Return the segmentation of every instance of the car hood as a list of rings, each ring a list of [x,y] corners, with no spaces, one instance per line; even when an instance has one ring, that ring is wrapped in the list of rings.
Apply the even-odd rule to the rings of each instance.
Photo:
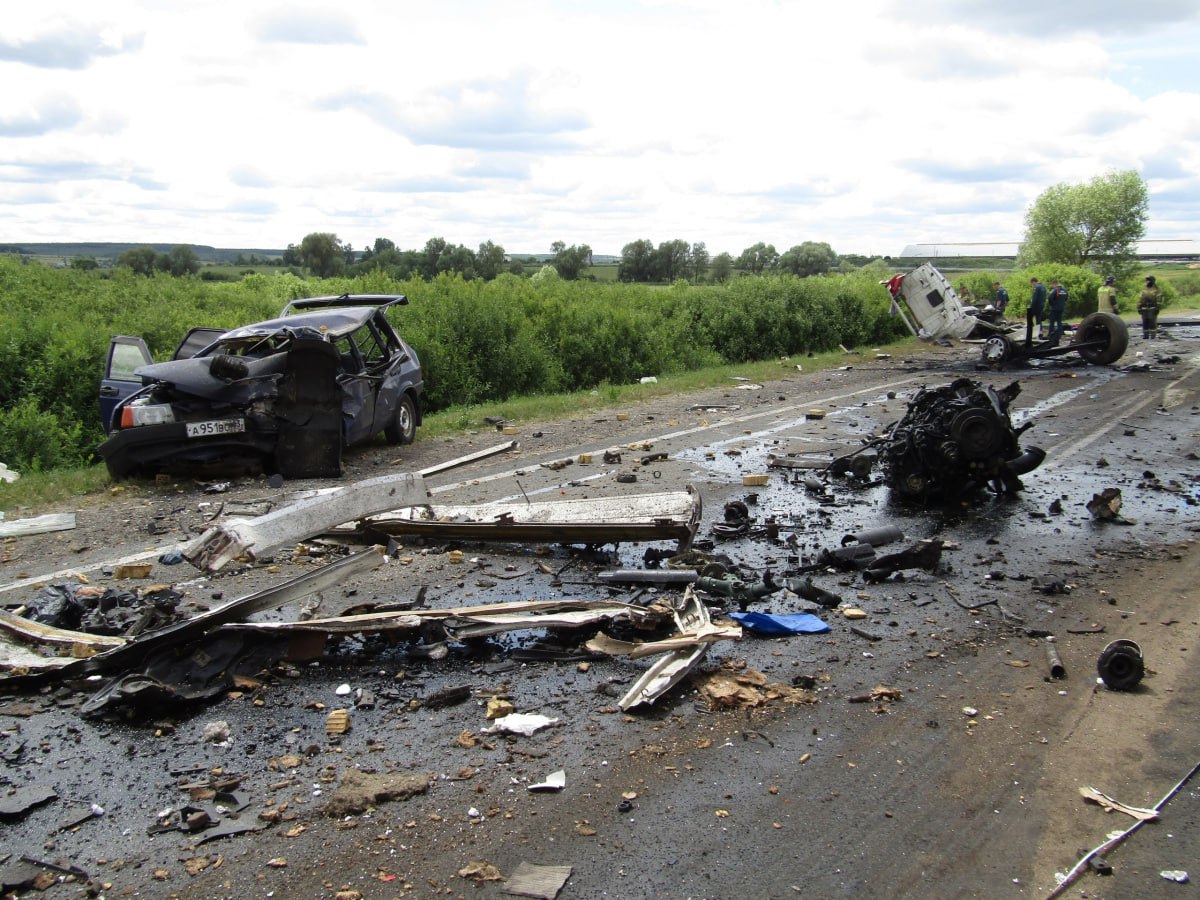
[[[260,358],[238,358],[246,365],[247,373],[245,378],[231,379],[212,375],[210,370],[213,360],[220,357],[212,356],[173,360],[140,367],[134,373],[146,383],[163,383],[171,385],[177,390],[200,398],[230,402],[246,402],[274,392],[276,383],[283,372],[287,353],[281,352]]]

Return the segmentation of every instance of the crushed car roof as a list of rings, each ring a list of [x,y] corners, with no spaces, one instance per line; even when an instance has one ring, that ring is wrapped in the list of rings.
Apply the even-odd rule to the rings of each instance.
[[[316,310],[283,316],[228,331],[219,338],[220,342],[277,333],[284,330],[296,330],[311,328],[336,336],[351,333],[368,322],[376,311],[377,306],[355,306]]]
[[[398,294],[353,294],[345,293],[341,295],[327,295],[315,297],[296,299],[287,304],[280,315],[287,316],[297,311],[343,307],[371,306],[378,308],[385,308],[395,305],[407,305],[408,299],[406,295]]]

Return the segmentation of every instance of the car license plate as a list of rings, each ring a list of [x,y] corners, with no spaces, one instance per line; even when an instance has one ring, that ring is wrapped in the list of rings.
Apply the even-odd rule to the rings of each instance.
[[[186,434],[188,438],[203,437],[245,432],[246,428],[245,420],[241,418],[232,419],[214,420],[186,423]]]

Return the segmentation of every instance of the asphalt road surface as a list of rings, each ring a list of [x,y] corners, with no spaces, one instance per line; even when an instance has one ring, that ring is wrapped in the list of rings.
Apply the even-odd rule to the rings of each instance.
[[[512,423],[521,449],[428,478],[436,503],[599,497],[696,487],[704,501],[703,541],[729,501],[746,501],[758,527],[772,517],[779,531],[714,542],[742,571],[783,573],[858,530],[895,524],[908,542],[937,537],[947,542],[940,569],[868,585],[857,572],[813,576],[866,618],[820,609],[828,634],[717,642],[687,680],[652,705],[622,714],[616,703],[646,662],[528,658],[544,634],[520,634],[430,660],[407,645],[355,640],[331,644],[319,663],[284,668],[210,703],[84,719],[75,710],[86,694],[70,684],[0,696],[0,786],[53,788],[56,799],[0,820],[2,870],[15,873],[22,855],[87,874],[93,891],[111,897],[296,897],[499,896],[506,884],[458,874],[483,862],[510,878],[521,863],[572,867],[560,897],[1047,897],[1078,858],[1134,819],[1083,801],[1078,789],[1089,785],[1133,807],[1153,807],[1200,759],[1197,652],[1200,557],[1195,548],[1200,480],[1197,343],[1177,336],[1133,344],[1123,362],[1147,369],[1094,368],[1066,359],[1008,372],[976,371],[971,349],[913,349],[911,358],[848,355],[845,369],[810,374],[781,363],[779,380],[653,401],[564,423]],[[891,500],[885,487],[833,482],[823,503],[766,460],[769,454],[848,452],[902,416],[913,392],[964,377],[1022,388],[1011,410],[1023,444],[1048,452],[1016,498],[986,497],[966,510],[915,508]],[[598,555],[574,547],[407,542],[388,564],[318,596],[321,617],[364,603],[418,602],[432,608],[521,599],[633,599],[595,578],[602,568],[641,568],[647,546],[623,544]],[[0,602],[13,608],[70,572],[108,586],[114,561],[158,557],[239,501],[285,502],[290,490],[332,486],[311,481],[274,489],[251,477],[216,495],[189,481],[143,485],[81,505],[75,531],[6,541],[0,566]],[[1083,873],[1064,897],[1177,897],[1197,890],[1159,875],[1181,869],[1200,880],[1200,775],[1107,857],[1113,874]],[[306,572],[329,557],[289,549],[214,577],[155,562],[149,580],[176,585],[192,613]],[[349,455],[347,479],[420,469],[509,439],[487,432],[400,448],[375,446]],[[425,792],[332,817],[326,806],[351,769],[383,776],[428,776]],[[1137,641],[1148,673],[1135,691],[1113,692],[1096,683],[1096,658],[1112,639]],[[714,709],[698,692],[706,676],[720,672],[787,687],[759,704]],[[148,832],[163,812],[190,804],[261,830],[205,841],[212,830]],[[486,702],[495,697],[559,721],[531,737],[487,735]],[[1121,490],[1120,521],[1097,521],[1085,504],[1106,487]],[[783,590],[751,608],[794,613],[812,606]],[[63,874],[44,896],[79,896],[88,888],[83,875]],[[351,730],[330,738],[325,718],[334,707],[350,708]],[[447,688],[468,688],[466,702],[433,708],[426,700]],[[1044,634],[1052,634],[1067,677],[1051,680]],[[567,785],[554,794],[526,790],[561,768]],[[233,800],[206,795],[205,784],[236,781]],[[228,740],[205,740],[206,728],[226,722]],[[743,475],[768,473],[767,486],[743,487]],[[375,696],[371,709],[352,705],[359,688]],[[621,449],[622,463],[603,464],[604,449]],[[670,599],[666,589],[636,599]]]

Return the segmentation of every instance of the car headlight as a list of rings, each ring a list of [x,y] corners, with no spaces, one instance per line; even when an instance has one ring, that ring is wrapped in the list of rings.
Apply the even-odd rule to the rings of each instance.
[[[174,414],[169,404],[152,404],[136,401],[123,409],[121,413],[120,425],[122,429],[146,425],[170,424],[175,422]]]

